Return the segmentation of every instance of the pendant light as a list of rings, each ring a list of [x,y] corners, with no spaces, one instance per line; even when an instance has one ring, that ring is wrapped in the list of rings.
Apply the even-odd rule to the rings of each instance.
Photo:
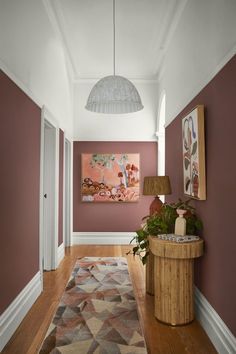
[[[113,75],[107,76],[99,80],[94,86],[91,91],[86,104],[85,108],[90,111],[99,113],[112,114],[120,114],[136,112],[143,109],[143,106],[138,92],[133,83],[124,77],[116,75],[115,58],[115,4],[115,0],[113,0]]]

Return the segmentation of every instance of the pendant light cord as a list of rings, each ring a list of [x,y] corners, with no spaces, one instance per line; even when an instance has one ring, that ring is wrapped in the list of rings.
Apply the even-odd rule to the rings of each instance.
[[[115,35],[115,0],[113,0],[113,72],[114,76],[116,75],[115,68],[116,70],[115,66],[116,62],[115,64],[115,40],[116,40]]]

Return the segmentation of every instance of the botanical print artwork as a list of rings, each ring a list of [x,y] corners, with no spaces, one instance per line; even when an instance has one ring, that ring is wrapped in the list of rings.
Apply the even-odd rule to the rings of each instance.
[[[205,157],[204,134],[204,123],[203,106],[198,106],[189,114],[183,118],[182,122],[183,144],[183,162],[184,192],[185,194],[197,199],[205,199]]]
[[[134,153],[132,154],[82,154],[81,168],[82,172],[82,178],[81,189],[82,201],[91,202],[134,202],[138,201],[139,197],[140,173],[139,154]]]
[[[130,278],[126,259],[118,257],[86,257],[77,260],[75,267],[60,302],[55,315],[49,328],[39,354],[96,354],[147,354],[146,346],[141,329],[138,316],[137,307],[133,291],[132,283]]]

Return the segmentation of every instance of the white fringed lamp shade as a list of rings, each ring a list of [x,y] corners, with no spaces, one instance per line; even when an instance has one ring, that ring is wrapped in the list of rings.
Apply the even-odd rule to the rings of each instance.
[[[136,112],[142,110],[143,106],[138,92],[134,85],[127,79],[121,76],[112,75],[103,78],[96,83],[92,89],[88,98],[87,105],[84,107],[88,110],[93,112],[111,114],[120,114]]]

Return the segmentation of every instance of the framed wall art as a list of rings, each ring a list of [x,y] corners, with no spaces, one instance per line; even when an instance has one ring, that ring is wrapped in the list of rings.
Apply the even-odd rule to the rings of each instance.
[[[81,179],[81,191],[82,201],[87,202],[136,202],[139,200],[140,178],[140,158],[138,153],[109,154],[85,153],[81,155],[81,170],[82,174]]]
[[[205,150],[204,127],[204,105],[198,105],[187,115],[182,119],[182,133],[183,155],[183,164],[184,194],[193,198],[200,200],[206,200],[206,188],[205,165]]]

